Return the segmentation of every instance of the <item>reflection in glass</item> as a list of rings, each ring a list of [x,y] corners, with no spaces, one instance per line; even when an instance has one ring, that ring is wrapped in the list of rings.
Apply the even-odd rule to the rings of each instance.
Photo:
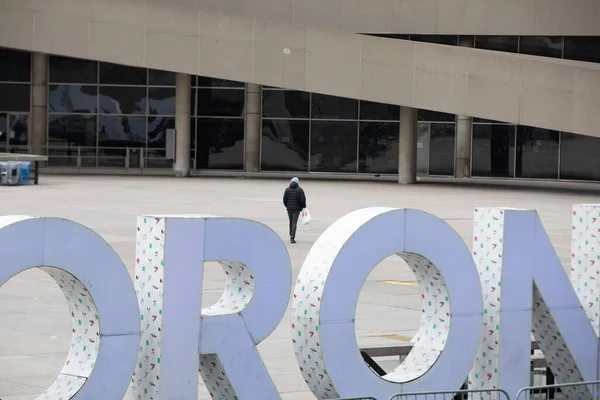
[[[523,126],[517,126],[516,172],[516,177],[525,178],[533,178],[554,179],[558,179],[558,156],[559,132],[545,129]]]
[[[48,134],[49,146],[54,147],[63,147],[67,148],[73,146],[92,147],[96,147],[96,116],[88,115],[74,115],[52,114],[48,116],[49,123]]]
[[[591,62],[600,63],[600,37],[596,36],[595,37],[573,36],[573,37],[564,37],[564,58],[567,59]]]
[[[455,114],[450,114],[441,112],[419,109],[418,112],[418,121],[429,122],[455,122],[456,118]]]
[[[97,83],[97,73],[98,63],[94,61],[55,56],[49,56],[49,81],[52,83],[70,83],[93,84]]]
[[[147,85],[147,69],[100,62],[100,84],[127,85]]]
[[[229,119],[197,118],[197,143],[196,148],[197,156],[196,160],[198,169],[226,169],[243,170],[244,148],[244,119]]]
[[[333,172],[357,172],[357,122],[325,121],[317,121],[313,120],[311,123],[311,148],[310,171]]]
[[[429,168],[429,174],[436,176],[454,176],[455,135],[455,124],[443,123],[432,123],[430,126],[430,145]]]
[[[97,86],[69,85],[49,85],[48,102],[49,112],[70,113],[97,113]]]
[[[2,83],[0,86],[0,112],[6,111],[7,112],[29,112],[30,108],[30,84],[20,84]]]
[[[428,176],[429,174],[429,123],[419,122],[418,125],[417,152],[417,176]]]
[[[301,171],[308,172],[309,140],[309,120],[284,120],[278,119],[274,120],[266,119],[262,119],[261,166],[261,170],[280,171]]]
[[[395,121],[399,121],[400,115],[400,107],[395,105],[379,103],[367,101],[360,101],[360,119],[362,120],[383,121],[388,120]]]
[[[359,127],[359,173],[373,173],[394,174],[398,173],[399,149],[399,122],[360,122]]]
[[[492,50],[496,51],[517,53],[519,48],[518,44],[519,36],[475,36],[475,47],[481,49]]]
[[[175,115],[175,88],[156,88],[150,87],[148,91],[149,101],[149,114],[154,115]]]
[[[130,87],[100,86],[99,91],[100,99],[99,103],[100,113],[107,114],[145,114],[147,102],[146,93],[146,87]]]
[[[432,35],[410,34],[410,40],[415,41],[430,43],[448,45],[452,45],[456,46],[458,43],[458,35]]]
[[[563,37],[539,36],[522,36],[520,38],[519,53],[556,58],[562,58],[563,44]]]
[[[243,115],[245,103],[245,90],[231,89],[197,89],[197,116],[205,116],[242,117]]]
[[[148,74],[149,85],[160,86],[176,86],[176,73],[174,72],[158,70],[153,69],[149,69]]]
[[[99,125],[98,139],[99,147],[146,147],[146,117],[110,116],[99,116]]]
[[[50,156],[48,163],[52,166],[77,166],[77,159],[78,153],[81,157],[82,166],[96,167],[96,116],[88,115],[70,115],[52,114],[48,116],[48,142],[49,147],[48,152]]]
[[[308,118],[310,111],[310,92],[283,90],[263,90],[263,104],[262,111],[263,117],[280,118]]]
[[[0,149],[3,145],[8,144],[7,152],[27,152],[28,138],[28,115],[24,114],[9,114],[8,117],[4,119],[4,125],[8,122],[11,126],[7,129],[1,131],[7,135],[0,135]],[[5,142],[7,138],[8,143]]]
[[[560,162],[560,179],[583,180],[593,180],[600,181],[600,146],[600,138],[561,132]]]
[[[175,117],[155,117],[151,116],[153,117],[148,117],[148,147],[155,148],[159,148],[163,149],[166,148],[166,141],[167,129],[175,129]]]
[[[31,60],[31,53],[9,49],[0,48],[0,81],[9,82],[30,82]]]
[[[210,87],[233,88],[244,88],[246,83],[241,82],[225,80],[225,79],[214,78],[199,76],[197,76],[197,81],[196,85],[199,87]]]
[[[485,177],[514,177],[515,147],[515,126],[504,124],[473,124],[472,153],[472,176]]]
[[[340,97],[326,95],[314,93],[312,93],[312,118],[321,119],[357,119],[358,113],[358,102],[357,100]]]

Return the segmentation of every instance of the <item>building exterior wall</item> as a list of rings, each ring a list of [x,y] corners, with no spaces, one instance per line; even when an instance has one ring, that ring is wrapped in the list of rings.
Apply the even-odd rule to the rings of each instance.
[[[505,35],[600,35],[600,27],[597,23],[597,19],[600,15],[600,4],[593,0],[558,0],[550,1],[528,0],[513,1],[499,0],[362,0],[281,0],[277,1],[261,0],[198,0],[198,7],[203,10],[325,28],[358,33],[395,33]]]
[[[599,136],[600,116],[595,107],[600,101],[600,66],[585,63],[374,37],[345,32],[256,19],[252,17],[208,13],[185,2],[177,2],[120,0],[71,1],[67,8],[63,2],[53,0],[41,2],[5,2],[0,7],[0,45],[10,47],[129,65],[307,91],[503,121],[595,136]]]
[[[48,133],[47,150],[50,167],[111,168],[129,168],[171,169],[173,161],[167,154],[168,130],[175,127],[175,73],[164,71],[50,56],[48,71]],[[376,176],[398,174],[399,106],[264,86],[261,96],[261,171],[341,173]],[[585,180],[600,181],[600,138],[475,118],[472,131],[471,174],[476,177]],[[244,144],[245,85],[240,82],[193,76],[191,90],[191,166],[193,170],[223,170],[242,171],[244,163]],[[28,152],[27,122],[31,111],[21,97],[28,99],[33,88],[30,82],[31,54],[0,48],[0,81],[16,85],[8,90],[0,83],[0,93],[5,109],[0,111],[0,151]],[[419,176],[455,176],[456,115],[420,109],[418,117],[417,167]],[[18,116],[11,128],[2,124],[8,115]],[[23,95],[10,97],[16,88],[25,88]],[[13,130],[15,140],[5,141]]]

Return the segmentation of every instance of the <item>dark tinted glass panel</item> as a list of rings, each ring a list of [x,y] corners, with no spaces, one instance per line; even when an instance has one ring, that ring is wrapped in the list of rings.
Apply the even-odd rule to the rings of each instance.
[[[417,153],[417,176],[428,176],[429,172],[429,123],[422,123],[418,123]]]
[[[312,118],[323,119],[357,119],[358,113],[358,101],[353,99],[325,95],[314,93],[312,95]]]
[[[243,170],[244,145],[244,121],[239,119],[221,119],[197,118],[197,156],[196,160],[198,169],[228,169]]]
[[[430,145],[429,168],[429,175],[448,176],[453,176],[454,174],[455,137],[455,124],[434,123],[430,125]]]
[[[432,121],[439,122],[455,122],[456,118],[455,114],[451,114],[440,112],[420,109],[418,111],[418,120],[421,121],[434,122]]]
[[[476,48],[506,52],[518,53],[518,36],[475,36],[475,46]]]
[[[197,79],[197,87],[231,87],[236,88],[245,87],[245,84],[243,82],[231,81],[223,79],[214,78],[198,76]]]
[[[173,72],[158,70],[150,69],[148,73],[149,73],[149,85],[164,86],[175,86],[176,82],[176,74]]]
[[[0,49],[0,81],[13,82],[30,82],[31,56],[29,52],[25,52],[6,49]]]
[[[485,123],[500,124],[504,124],[506,123],[501,121],[489,120],[487,119],[474,117],[473,120],[474,123]]]
[[[365,120],[387,120],[398,121],[400,113],[400,107],[395,105],[385,104],[367,101],[360,101],[360,119]]]
[[[7,84],[0,84],[0,112],[4,111],[13,112],[29,112],[30,108],[30,84]]]
[[[334,172],[356,172],[357,164],[357,122],[315,121],[311,121],[311,158],[310,167],[311,171]]]
[[[366,35],[378,37],[388,38],[405,40],[409,40],[410,35],[406,34],[397,34],[379,33],[375,34],[371,33],[370,34],[366,34]]]
[[[131,85],[147,85],[147,69],[106,63],[100,63],[100,84]]]
[[[49,85],[48,102],[49,112],[68,113],[96,113],[97,107],[97,86],[69,85]]]
[[[118,87],[110,86],[102,87],[99,88],[99,109],[100,113],[109,114],[145,114],[147,102],[146,93],[146,87]]]
[[[600,37],[564,37],[564,58],[568,59],[592,62],[600,63]]]
[[[54,56],[51,56],[49,60],[50,67],[49,70],[49,80],[53,83],[75,83],[92,84],[97,83],[97,73],[98,63],[94,61],[90,61],[77,59]]]
[[[197,103],[198,101],[197,112],[197,116],[220,116],[239,117],[243,116],[245,101],[245,90],[227,89],[197,89]]]
[[[262,124],[261,170],[290,171],[308,171],[309,143],[309,120],[285,120],[277,119],[275,120],[263,119]]]
[[[600,181],[600,138],[562,132],[561,135],[561,144],[560,155],[561,159],[560,166],[560,179],[585,180],[595,180]]]
[[[398,173],[399,135],[399,123],[393,122],[360,122],[359,143],[359,172],[364,173],[377,173],[394,174]]]
[[[484,177],[514,177],[515,143],[515,126],[503,124],[473,124],[472,154],[472,175]]]
[[[149,88],[149,114],[162,115],[175,115],[175,88]]]
[[[272,90],[263,90],[263,103],[262,112],[264,117],[279,118],[308,118],[310,110],[310,93],[306,92],[298,91]]]
[[[562,58],[563,37],[533,36],[522,36],[520,39],[519,53],[556,58]]]
[[[458,35],[414,35],[410,34],[410,40],[415,41],[431,43],[449,45],[457,45],[458,41]]]
[[[28,115],[10,115],[10,127],[6,127],[8,122],[5,114],[0,116],[0,152],[6,151],[11,152],[22,152],[27,153],[28,135]],[[9,148],[5,150],[6,140],[8,139]]]
[[[522,126],[517,126],[516,172],[516,177],[527,178],[539,178],[554,179],[558,178],[558,156],[559,132],[545,129]]]
[[[175,117],[148,117],[148,147],[156,148],[160,148],[162,149],[166,148],[166,138],[168,129],[175,129]]]
[[[98,135],[99,147],[136,147],[145,146],[146,142],[146,117],[109,116],[99,116],[99,130]]]
[[[96,147],[96,116],[86,115],[70,115],[52,114],[48,116],[49,125],[48,129],[49,145],[55,147],[79,146],[86,147]],[[76,158],[77,150],[75,149],[73,154]]]

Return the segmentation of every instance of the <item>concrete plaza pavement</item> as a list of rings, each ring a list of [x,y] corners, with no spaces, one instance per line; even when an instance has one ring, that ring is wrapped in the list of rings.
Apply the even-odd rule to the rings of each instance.
[[[500,206],[537,209],[564,266],[569,262],[572,204],[600,202],[597,191],[543,190],[527,187],[512,188],[433,184],[402,186],[393,183],[314,181],[302,181],[314,220],[309,226],[300,226],[296,245],[288,244],[287,217],[280,200],[288,181],[274,180],[209,178],[178,179],[155,177],[95,177],[43,176],[39,186],[0,187],[0,208],[2,215],[15,214],[64,217],[86,225],[102,235],[121,257],[132,275],[134,268],[136,214],[197,214],[204,213],[255,219],[273,228],[287,244],[293,267],[293,278],[297,275],[308,250],[321,233],[335,220],[356,209],[373,206],[405,207],[422,209],[446,220],[471,247],[473,207],[478,206]],[[5,400],[34,399],[50,385],[64,362],[70,338],[70,318],[65,300],[53,280],[39,269],[18,274],[0,289],[0,399]],[[393,256],[383,261],[371,274],[365,283],[357,308],[356,331],[360,346],[392,345],[415,334],[420,316],[420,297],[411,270],[397,257]],[[288,312],[274,333],[258,346],[265,363],[284,400],[312,399],[311,395],[298,370],[291,343],[290,308],[288,304]],[[207,303],[217,301],[223,286],[222,273],[218,265],[207,265],[203,291]],[[211,398],[201,383],[199,399]]]

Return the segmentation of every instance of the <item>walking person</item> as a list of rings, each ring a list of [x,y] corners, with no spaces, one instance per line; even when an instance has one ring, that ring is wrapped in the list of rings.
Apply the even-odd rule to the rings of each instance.
[[[296,243],[295,239],[298,220],[303,209],[306,208],[306,197],[302,188],[299,186],[299,178],[295,177],[291,179],[289,187],[286,188],[283,198],[283,203],[287,210],[289,221],[289,227],[290,243]]]

